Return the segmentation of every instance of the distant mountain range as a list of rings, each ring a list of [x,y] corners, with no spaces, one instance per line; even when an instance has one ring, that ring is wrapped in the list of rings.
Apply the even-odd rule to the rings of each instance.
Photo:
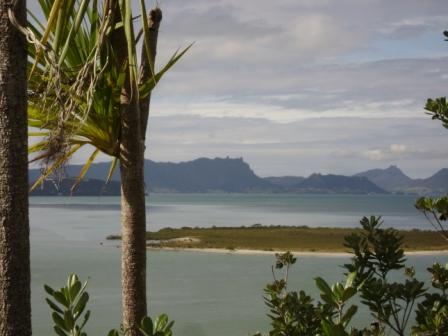
[[[364,177],[353,176],[331,175],[313,174],[301,182],[290,189],[291,192],[304,193],[329,193],[352,194],[387,194],[387,191],[379,187],[366,178]]]
[[[87,179],[80,183],[73,195],[82,196],[113,196],[120,195],[120,182],[116,181],[111,181],[106,185],[104,180],[94,179]],[[77,180],[73,178],[64,178],[59,182],[47,180],[30,194],[33,196],[48,196],[71,195],[71,188]]]
[[[179,192],[186,193],[221,192],[233,193],[250,192],[275,192],[279,187],[264,179],[258,177],[242,159],[219,158],[211,159],[201,158],[191,161],[178,163],[162,162],[156,162],[149,160],[145,160],[145,181],[148,191],[157,192]],[[105,180],[111,163],[97,163],[92,165],[85,177],[85,181],[79,185],[91,184],[96,189],[97,181]],[[32,195],[51,193],[70,194],[70,188],[68,183],[62,183],[59,190],[54,189],[57,185],[47,182],[42,189]],[[65,168],[65,175],[70,179],[77,176],[82,169],[82,165],[70,165]],[[116,190],[115,184],[119,183],[119,168],[112,176],[112,184],[111,191]],[[40,174],[39,170],[33,169],[29,171],[30,181],[35,181]],[[75,194],[84,195],[79,189]],[[119,195],[119,188],[116,194]]]
[[[266,180],[275,185],[286,188],[289,188],[299,184],[300,183],[305,179],[304,177],[290,176],[283,176],[279,177],[269,177],[263,178]]]
[[[439,194],[448,192],[448,168],[443,168],[430,177],[423,179],[412,179],[406,175],[396,166],[391,166],[385,169],[378,169],[370,170],[354,175],[356,176],[365,177],[380,187],[390,192],[421,194]]]
[[[145,179],[147,190],[153,192],[203,193],[210,192],[241,193],[300,193],[335,194],[366,194],[411,193],[425,194],[434,193],[444,193],[448,191],[448,169],[444,169],[427,179],[412,179],[405,175],[399,168],[392,166],[386,169],[375,169],[360,173],[353,176],[312,174],[308,178],[293,176],[271,177],[262,178],[256,175],[247,163],[241,158],[202,158],[191,161],[178,163],[145,161]],[[120,195],[119,170],[115,172],[110,183],[106,186],[104,181],[111,163],[94,163],[87,173],[84,180],[75,191],[74,195]],[[76,177],[82,169],[82,165],[70,165],[65,168],[65,177],[58,183],[51,181],[46,181],[41,188],[36,189],[31,195],[68,195]],[[40,169],[29,169],[30,182],[36,181],[40,174]]]
[[[402,172],[397,166],[391,166],[385,169],[375,169],[366,171],[355,175],[356,176],[367,177],[370,181],[374,183],[380,187],[390,191],[399,190],[404,186],[410,185],[413,180]]]

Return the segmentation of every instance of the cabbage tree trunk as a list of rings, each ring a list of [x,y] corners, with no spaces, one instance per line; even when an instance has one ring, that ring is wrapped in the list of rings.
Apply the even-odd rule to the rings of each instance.
[[[146,214],[143,165],[143,144],[140,129],[139,107],[138,102],[132,95],[126,95],[137,88],[128,86],[123,93],[121,104],[121,127],[122,137],[120,147],[121,193],[121,215],[122,237],[122,295],[123,323],[130,336],[140,335],[137,327],[142,318],[147,315],[146,294]]]
[[[122,237],[122,296],[123,324],[128,336],[141,336],[137,326],[147,314],[146,277],[146,216],[144,166],[144,144],[146,127],[141,127],[147,123],[149,104],[149,97],[140,100],[137,94],[137,83],[132,81],[127,77],[120,101],[121,123],[120,152],[119,156],[121,177],[121,215]],[[112,41],[117,59],[117,66],[121,68],[127,63],[126,42],[123,29],[117,29],[112,36]],[[150,60],[143,54],[143,76],[151,76],[150,65],[154,68],[155,48],[154,41],[149,43],[154,46]],[[148,15],[149,25],[152,30],[151,36],[157,41],[158,24],[161,19],[161,12],[157,10],[160,15],[157,25],[152,22],[152,15]],[[115,15],[117,21],[117,9]]]
[[[27,113],[26,68],[27,61],[26,42],[23,35],[11,25],[8,15],[8,9],[12,7],[14,0],[0,0],[0,336],[26,336],[31,335],[30,276],[30,258],[28,204],[27,130]],[[26,0],[19,0],[13,10],[20,24],[26,25]]]

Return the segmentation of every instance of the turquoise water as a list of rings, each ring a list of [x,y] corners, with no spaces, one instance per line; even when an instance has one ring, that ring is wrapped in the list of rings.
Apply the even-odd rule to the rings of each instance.
[[[118,326],[120,319],[120,249],[112,242],[105,241],[105,235],[119,232],[119,198],[115,197],[55,197],[49,198],[33,197],[30,201],[32,256],[32,295],[34,335],[45,336],[52,334],[50,316],[44,300],[45,294],[42,287],[45,282],[53,286],[62,286],[68,273],[74,272],[84,279],[89,278],[92,316],[87,329],[90,335],[106,335],[108,330]],[[165,311],[176,321],[174,334],[185,336],[212,336],[249,335],[258,330],[267,330],[268,322],[262,297],[264,285],[271,280],[270,266],[273,262],[273,255],[237,255],[229,253],[211,254],[196,252],[148,252],[150,305],[151,316]],[[401,228],[429,227],[413,208],[413,198],[408,196],[308,196],[286,195],[176,195],[154,195],[150,196],[148,224],[151,228],[190,226],[228,226],[251,225],[255,223],[270,224],[324,226],[354,226],[363,214],[384,214],[385,222]],[[316,296],[313,278],[320,274],[331,282],[341,280],[341,265],[348,260],[343,257],[325,257],[309,256],[300,258],[290,277],[290,288],[304,289]],[[416,266],[418,276],[426,278],[425,267],[435,261],[446,262],[447,256],[413,256],[409,262]],[[366,312],[361,312],[357,322],[367,319]]]

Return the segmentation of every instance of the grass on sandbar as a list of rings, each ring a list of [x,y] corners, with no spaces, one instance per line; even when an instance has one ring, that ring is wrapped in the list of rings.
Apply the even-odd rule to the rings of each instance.
[[[354,232],[359,232],[359,229],[337,228],[320,228],[277,226],[262,226],[258,224],[251,227],[228,227],[194,228],[186,227],[178,229],[165,228],[155,232],[146,232],[146,238],[150,241],[147,246],[158,247],[185,248],[198,248],[243,249],[273,251],[284,251],[341,252],[348,251],[343,245],[344,237]],[[411,231],[400,231],[404,238],[403,246],[406,251],[448,250],[448,243],[435,231],[409,230]],[[120,236],[109,236],[108,239],[120,239]]]

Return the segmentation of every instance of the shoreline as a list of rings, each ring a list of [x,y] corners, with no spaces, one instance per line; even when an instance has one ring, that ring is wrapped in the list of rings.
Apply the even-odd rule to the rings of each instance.
[[[146,247],[152,250],[179,251],[192,251],[208,253],[235,254],[265,254],[270,255],[290,251],[298,255],[320,256],[350,256],[350,251],[344,244],[346,237],[351,235],[361,233],[360,229],[352,228],[321,228],[274,226],[266,226],[257,225],[249,227],[228,227],[194,228],[189,227],[177,228],[165,228],[155,232],[146,232]],[[398,231],[403,238],[402,247],[408,255],[448,255],[448,245],[437,232],[429,231],[411,230],[413,231]],[[122,238],[118,235],[110,235],[106,239],[118,241]]]
[[[198,252],[214,254],[224,254],[247,255],[273,255],[277,253],[281,254],[287,252],[279,250],[275,251],[244,249],[235,249],[213,248],[193,248],[171,247],[147,247],[147,251],[177,252]],[[350,257],[352,254],[348,252],[334,251],[336,252],[326,251],[289,251],[293,254],[297,256],[331,257]],[[422,250],[420,251],[405,251],[405,256],[448,256],[448,250]]]

